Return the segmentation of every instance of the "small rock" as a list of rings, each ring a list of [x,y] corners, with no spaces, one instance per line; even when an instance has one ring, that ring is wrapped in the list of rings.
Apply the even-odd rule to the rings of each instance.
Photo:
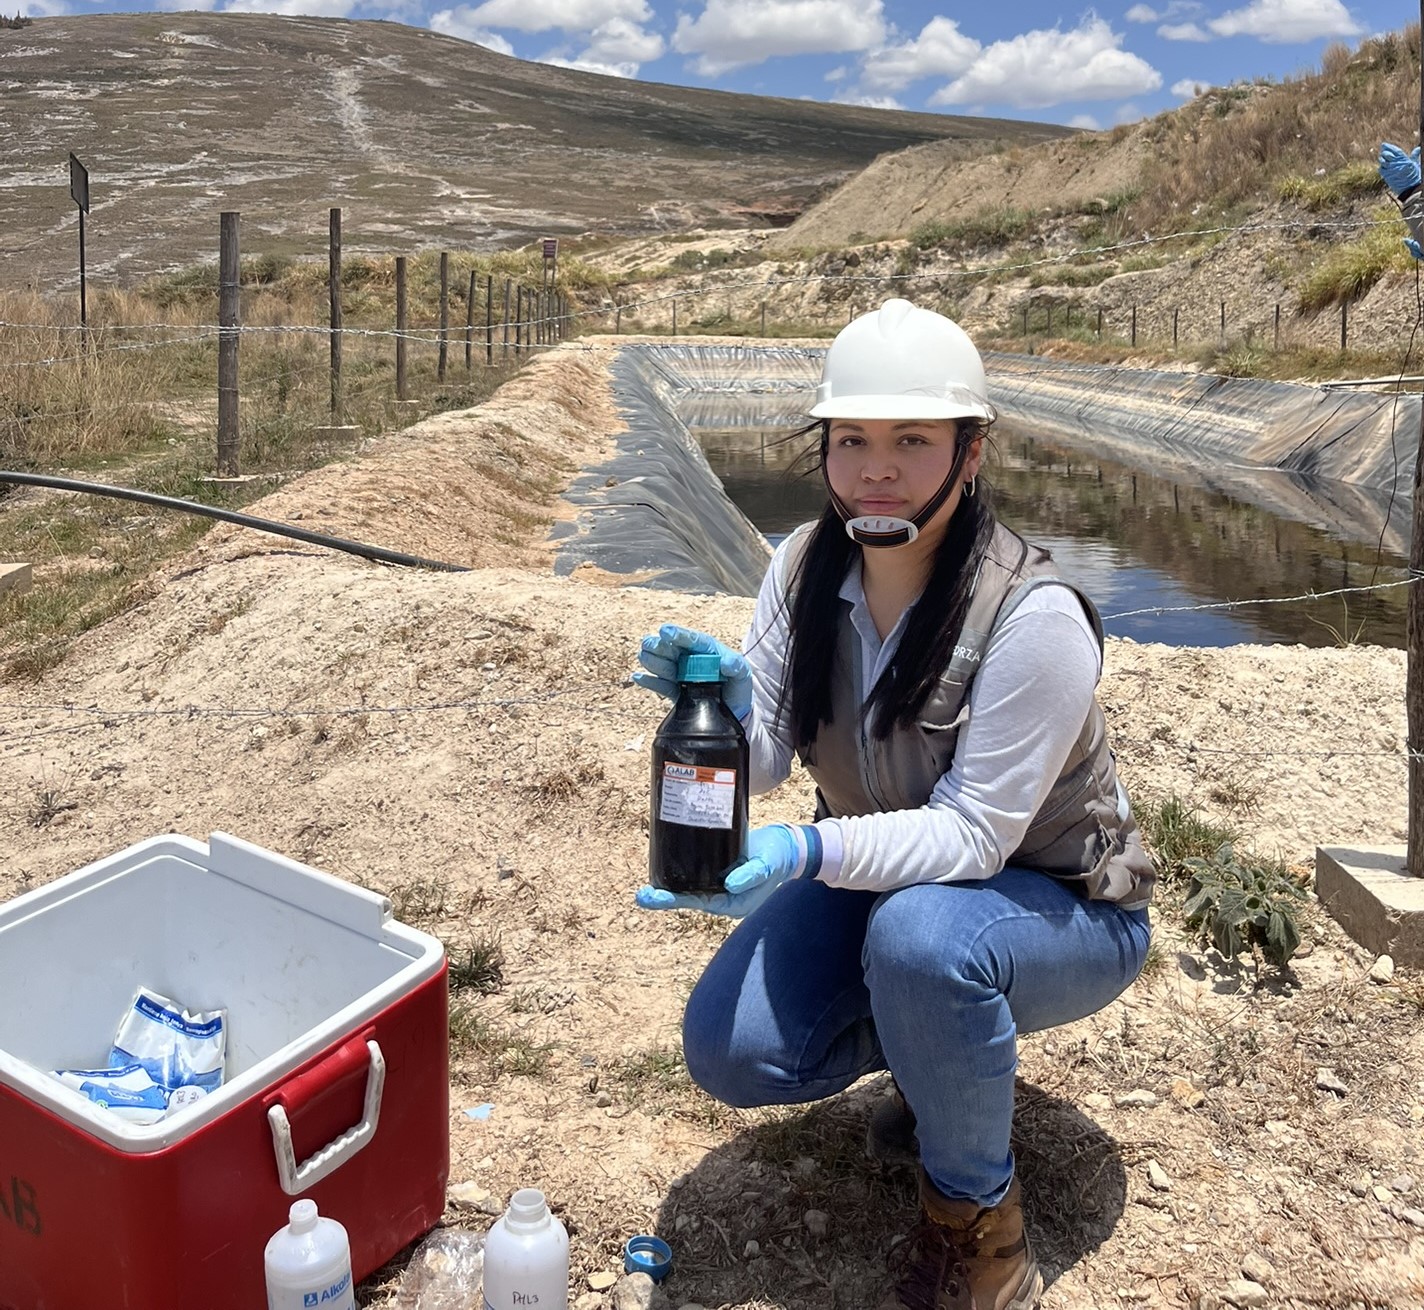
[[[1246,1254],[1241,1261],[1241,1271],[1245,1278],[1258,1284],[1267,1285],[1273,1281],[1276,1270],[1269,1260],[1258,1252],[1253,1251]]]
[[[1397,1194],[1404,1195],[1414,1190],[1416,1184],[1414,1178],[1407,1174],[1401,1174],[1390,1180],[1389,1185],[1390,1189]]]
[[[612,1310],[664,1310],[668,1299],[647,1273],[637,1272],[624,1276],[617,1281],[612,1290],[610,1301]]]
[[[1155,1159],[1150,1159],[1145,1163],[1150,1186],[1155,1190],[1161,1192],[1171,1191],[1172,1183],[1165,1171]]]
[[[614,1286],[618,1281],[619,1275],[610,1271],[596,1271],[588,1276],[588,1285],[594,1292],[603,1292]]]
[[[682,1232],[687,1228],[690,1222],[689,1216],[685,1214],[678,1214],[674,1221],[674,1232]]]
[[[1349,1186],[1351,1193],[1359,1197],[1364,1197],[1368,1194],[1373,1181],[1372,1176],[1367,1170],[1363,1170],[1359,1175]]]
[[[610,1093],[605,1090],[599,1092],[595,1095],[594,1102],[595,1106],[599,1108],[605,1108],[614,1105],[614,1099]]]
[[[1171,1094],[1174,1100],[1187,1109],[1194,1109],[1200,1107],[1206,1099],[1204,1092],[1197,1088],[1187,1079],[1181,1077],[1173,1079],[1171,1086]]]
[[[1265,1306],[1269,1300],[1267,1290],[1257,1282],[1248,1279],[1232,1280],[1223,1290],[1222,1295],[1227,1301],[1236,1306],[1245,1308]]]
[[[1379,956],[1367,974],[1370,981],[1381,984],[1387,984],[1392,982],[1394,974],[1394,961],[1388,954]]]
[[[456,1206],[484,1214],[498,1216],[502,1214],[504,1208],[488,1189],[475,1182],[462,1182],[450,1187],[447,1194],[449,1201]]]
[[[1371,1190],[1371,1194],[1375,1199],[1383,1204],[1387,1204],[1393,1201],[1393,1194],[1389,1188],[1381,1185],[1376,1185]]]
[[[760,1245],[758,1241],[754,1239],[749,1239],[746,1243],[744,1249],[744,1258],[751,1259],[760,1255]]]
[[[823,1238],[827,1235],[829,1223],[829,1217],[827,1213],[816,1209],[812,1209],[805,1212],[803,1219],[804,1225],[813,1238]]]
[[[587,1292],[580,1295],[573,1303],[573,1310],[601,1310],[603,1303],[603,1298],[601,1294],[596,1292]]]
[[[1424,1211],[1416,1208],[1399,1206],[1392,1206],[1390,1212],[1395,1218],[1419,1228],[1424,1229]]]
[[[1348,1095],[1349,1089],[1340,1079],[1332,1068],[1322,1066],[1317,1069],[1315,1084],[1316,1088],[1344,1097]]]
[[[1158,1098],[1155,1093],[1145,1089],[1136,1089],[1128,1093],[1115,1097],[1112,1103],[1119,1108],[1151,1108],[1158,1104]]]
[[[1089,1108],[1097,1110],[1105,1110],[1111,1108],[1112,1100],[1107,1094],[1097,1092],[1087,1094],[1084,1098],[1084,1104]]]
[[[678,1310],[706,1310],[700,1303],[685,1303],[679,1307]]]
[[[819,1170],[819,1164],[814,1158],[802,1156],[796,1159],[791,1170],[797,1177],[806,1178],[814,1176]]]

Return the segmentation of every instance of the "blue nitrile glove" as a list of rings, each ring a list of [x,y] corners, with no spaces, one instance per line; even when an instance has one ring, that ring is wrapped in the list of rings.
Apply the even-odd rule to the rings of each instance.
[[[1403,243],[1414,259],[1424,261],[1424,249],[1418,241],[1411,237],[1403,239]]]
[[[656,910],[677,909],[695,909],[730,918],[743,918],[761,906],[782,883],[797,877],[814,878],[821,866],[822,846],[819,832],[811,825],[772,824],[753,829],[748,835],[747,858],[729,872],[724,880],[725,892],[712,894],[678,893],[646,885],[639,889],[634,899],[641,908]]]
[[[633,672],[632,682],[674,701],[678,695],[677,669],[679,657],[684,654],[717,654],[721,659],[722,694],[725,702],[739,720],[745,720],[752,706],[752,679],[750,667],[743,656],[711,636],[673,624],[664,624],[657,633],[643,638],[638,657],[644,671]]]
[[[1395,197],[1400,198],[1408,191],[1419,186],[1421,182],[1421,148],[1416,146],[1408,155],[1398,146],[1386,142],[1381,145],[1379,161],[1379,173]]]

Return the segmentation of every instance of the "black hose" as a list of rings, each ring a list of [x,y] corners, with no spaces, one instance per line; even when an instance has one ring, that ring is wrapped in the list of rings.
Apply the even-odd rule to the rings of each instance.
[[[378,562],[449,572],[470,571],[468,567],[419,557],[309,531],[295,526],[191,501],[128,488],[43,475],[0,470],[0,484],[29,485],[123,499],[219,520],[355,555]]]

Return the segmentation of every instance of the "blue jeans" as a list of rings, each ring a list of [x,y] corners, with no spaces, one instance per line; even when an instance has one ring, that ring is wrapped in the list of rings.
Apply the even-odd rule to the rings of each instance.
[[[1065,884],[1038,872],[1009,867],[986,881],[915,885],[885,893],[850,891],[811,881],[790,881],[736,928],[709,963],[687,1003],[683,1034],[686,1063],[692,1078],[715,1098],[738,1107],[807,1102],[841,1092],[864,1075],[889,1068],[915,1114],[922,1164],[931,1181],[945,1196],[996,1205],[1013,1179],[1010,1145],[1017,1035],[1070,1022],[1093,1013],[1117,997],[1140,972],[1150,937],[1147,910],[1124,911],[1112,903],[1086,900]]]

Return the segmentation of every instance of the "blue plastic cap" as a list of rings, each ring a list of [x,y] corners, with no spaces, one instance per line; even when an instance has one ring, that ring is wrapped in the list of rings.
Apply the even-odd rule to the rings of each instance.
[[[639,1235],[628,1239],[624,1249],[624,1267],[626,1273],[642,1272],[648,1274],[655,1283],[660,1282],[668,1275],[672,1266],[672,1251],[668,1244],[657,1236]],[[695,656],[691,658],[718,658]]]
[[[680,656],[678,668],[678,681],[685,683],[708,683],[721,681],[721,657],[717,654],[688,653]]]

